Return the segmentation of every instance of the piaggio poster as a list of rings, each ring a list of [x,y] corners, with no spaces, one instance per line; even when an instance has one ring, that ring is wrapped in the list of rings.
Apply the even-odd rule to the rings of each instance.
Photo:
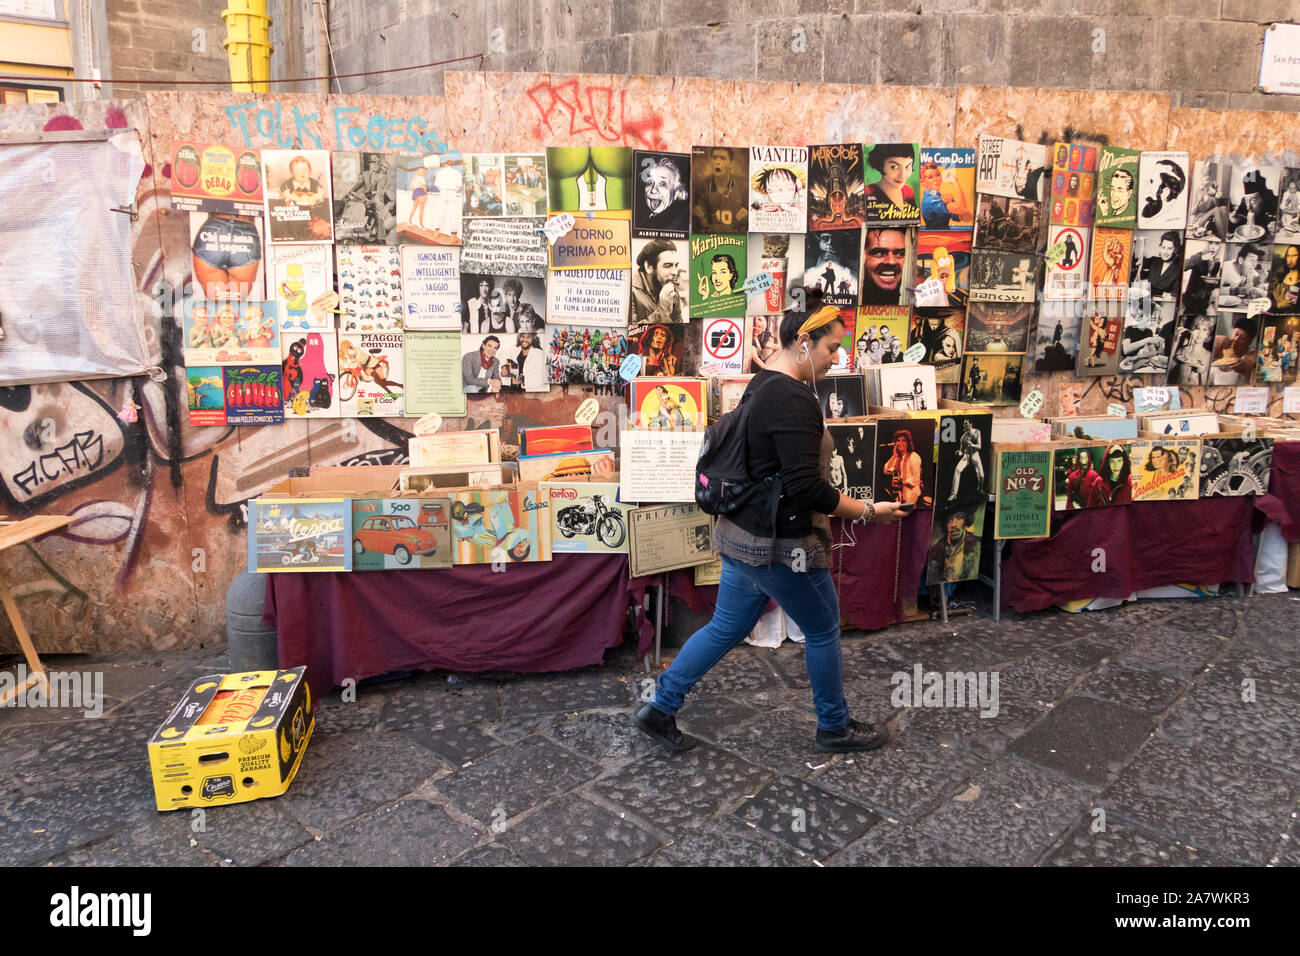
[[[976,150],[968,149],[923,147],[920,151],[921,225],[923,229],[941,231],[968,231],[973,228],[976,203],[975,180]]]
[[[1140,151],[1104,145],[1099,151],[1097,182],[1097,193],[1094,223],[1097,227],[1131,230],[1137,227],[1137,189]]]
[[[367,245],[336,245],[336,271],[340,294],[340,331],[345,332],[370,332],[402,329],[404,321],[401,256],[399,246]]]
[[[864,225],[865,205],[865,185],[862,146],[858,144],[833,144],[809,147],[808,231],[821,231],[841,229],[859,229]]]
[[[712,234],[741,235],[748,232],[749,168],[749,153],[748,149],[717,146],[692,146],[691,163],[691,201],[692,207],[691,232],[697,234]]]
[[[355,243],[367,245],[393,245],[396,241],[396,172],[388,154],[370,152],[334,151],[332,157],[334,220],[334,234],[336,243]]]
[[[249,502],[248,567],[261,572],[348,571],[352,568],[351,507],[348,499],[288,499],[282,500],[259,498]]]
[[[403,413],[404,373],[403,334],[399,331],[344,333],[339,334],[338,381],[340,416],[345,417],[401,417]]]
[[[457,491],[452,494],[451,529],[456,565],[551,561],[549,501],[541,499],[536,484],[511,490],[489,490]]]
[[[632,212],[632,233],[635,238],[648,239],[658,238],[686,240],[690,230],[690,156],[686,154],[635,150],[633,163],[636,183]]]
[[[633,193],[633,149],[626,147],[602,146],[577,146],[573,147],[547,147],[546,154],[550,213],[596,210],[631,210]]]
[[[920,224],[919,146],[914,143],[871,144],[865,147],[865,219],[868,226],[910,226]]]
[[[256,151],[249,149],[235,150],[222,145],[175,140],[172,145],[170,190],[171,204],[174,209],[193,212],[213,212],[231,215],[261,217],[263,210],[263,185],[260,160]]]
[[[227,366],[222,368],[225,399],[225,425],[261,425],[282,424],[284,420],[284,408],[281,383],[281,368],[277,365],[263,366]]]
[[[451,498],[420,497],[416,498],[352,498],[352,529],[353,571],[445,568],[453,566],[453,551],[451,539]]]
[[[808,149],[804,147],[770,146],[751,146],[749,164],[749,198],[750,204],[749,231],[765,233],[800,233],[806,230],[808,214]]]
[[[1090,145],[1070,144],[1059,142],[1053,147],[1053,168],[1049,220],[1051,224],[1089,228],[1093,225],[1098,153],[1098,147]]]
[[[747,266],[745,236],[717,235],[692,235],[690,239],[691,275],[695,277],[691,288],[690,313],[693,318],[706,318],[718,316],[740,318],[745,315],[746,296],[743,290]]]
[[[996,454],[997,493],[996,498],[994,537],[998,539],[1039,538],[1049,536],[1052,507],[1051,485],[1052,455],[1051,450],[1013,450],[1000,447]]]
[[[326,150],[267,150],[261,151],[265,183],[265,212],[269,243],[329,243],[333,241],[333,210],[330,153]]]

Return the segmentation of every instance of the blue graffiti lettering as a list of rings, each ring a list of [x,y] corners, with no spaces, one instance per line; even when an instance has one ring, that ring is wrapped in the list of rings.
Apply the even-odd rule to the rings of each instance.
[[[363,114],[358,107],[338,106],[333,108],[334,149],[366,149],[376,151],[448,152],[447,143],[430,130],[422,117],[397,118],[378,113]],[[253,148],[255,135],[262,146],[269,139],[279,148],[326,148],[320,129],[320,113],[303,113],[294,105],[292,125],[287,128],[279,102],[260,107],[255,102],[226,106],[226,113],[231,129],[239,133],[245,146]]]
[[[319,113],[315,112],[305,115],[300,113],[297,106],[294,106],[294,116],[296,132],[296,143],[301,144],[304,140],[304,135],[308,137],[317,149],[322,148],[322,140],[318,133],[305,124],[319,121]]]

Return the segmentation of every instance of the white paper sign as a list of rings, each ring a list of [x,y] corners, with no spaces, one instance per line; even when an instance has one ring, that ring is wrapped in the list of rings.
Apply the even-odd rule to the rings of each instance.
[[[552,245],[562,237],[572,230],[575,224],[575,219],[571,213],[563,212],[551,218],[542,226],[542,230]],[[587,218],[591,218],[590,211]]]
[[[1300,386],[1287,386],[1283,392],[1283,413],[1300,413]]]
[[[600,405],[598,400],[594,398],[588,398],[581,403],[575,412],[575,423],[581,425],[591,425],[599,415],[600,411]]]
[[[1127,417],[1127,409],[1125,405],[1114,403],[1109,403],[1107,407],[1107,413],[1109,416],[1122,418]]]
[[[1023,399],[1020,406],[1021,416],[1025,418],[1032,418],[1042,406],[1044,399],[1042,392],[1037,389],[1032,389]]]
[[[550,270],[547,285],[548,306],[547,320],[553,324],[570,325],[594,325],[605,327],[627,328],[628,320],[631,270],[615,269]]]
[[[1300,94],[1300,24],[1274,23],[1265,32],[1259,82],[1262,92],[1280,94]]]
[[[1269,397],[1269,388],[1265,386],[1243,386],[1236,389],[1233,411],[1237,414],[1267,414]]]
[[[943,307],[948,305],[949,301],[943,282],[938,279],[928,279],[919,284],[914,290],[915,296],[915,307]]]
[[[461,315],[459,265],[459,248],[403,244],[401,248],[401,261],[402,283],[406,313],[404,327],[413,331],[461,331]]]
[[[437,432],[442,423],[442,416],[436,412],[432,412],[425,415],[416,421],[414,425],[414,434],[419,437],[431,435]]]
[[[905,363],[920,363],[924,357],[926,350],[924,344],[920,342],[916,342],[905,351],[904,356]]]
[[[622,431],[620,446],[620,495],[623,500],[659,503],[694,502],[695,468],[704,435],[702,431],[679,432],[673,431]]]

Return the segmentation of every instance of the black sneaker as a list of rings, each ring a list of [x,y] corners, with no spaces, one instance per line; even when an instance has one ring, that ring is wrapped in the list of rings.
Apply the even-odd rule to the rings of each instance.
[[[674,717],[663,713],[647,703],[635,715],[636,723],[643,731],[663,744],[672,752],[679,753],[687,751],[696,746],[697,740],[682,733],[677,727]]]
[[[887,741],[887,732],[878,730],[870,723],[863,724],[851,719],[847,726],[837,731],[825,731],[819,728],[816,733],[815,741],[817,750],[825,752],[852,752],[873,750],[882,746]]]

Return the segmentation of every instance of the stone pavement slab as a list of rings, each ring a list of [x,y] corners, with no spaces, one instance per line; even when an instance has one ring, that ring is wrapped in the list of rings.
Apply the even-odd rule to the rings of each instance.
[[[830,861],[830,865],[852,867],[864,866],[877,867],[959,866],[964,867],[985,866],[984,862],[974,855],[948,846],[935,838],[912,827],[886,821],[869,829],[865,836],[847,847]]]
[[[501,822],[515,816],[550,796],[572,789],[597,774],[599,766],[544,738],[532,736],[498,750],[441,780],[437,784],[438,791],[450,798],[457,807],[484,827]]]
[[[1116,704],[1076,695],[1063,700],[1041,721],[1010,745],[1009,752],[1028,762],[1063,774],[1089,787],[1099,788],[1133,756],[1147,739],[1153,727],[1150,718]]]
[[[428,866],[444,863],[473,846],[479,836],[478,831],[453,819],[441,808],[425,800],[412,799],[400,801],[365,814],[322,837],[319,841],[311,840],[288,855],[284,863],[290,866]]]
[[[811,857],[801,856],[781,843],[764,837],[734,817],[726,817],[700,826],[681,831],[675,840],[643,861],[638,861],[637,866],[750,867],[786,866],[814,866]]]
[[[619,814],[570,793],[558,799],[505,830],[496,838],[523,859],[535,865],[586,866],[624,866],[647,855],[661,846],[657,838],[628,819],[626,812]]]
[[[876,814],[797,780],[782,778],[765,787],[736,811],[735,816],[766,834],[818,860],[824,860],[850,843],[882,819]]]
[[[1225,865],[1222,860],[1174,842],[1150,836],[1133,827],[1109,818],[1103,820],[1088,812],[1049,855],[1045,864],[1058,867],[1089,866],[1205,867]],[[1104,831],[1093,827],[1104,822]]]

